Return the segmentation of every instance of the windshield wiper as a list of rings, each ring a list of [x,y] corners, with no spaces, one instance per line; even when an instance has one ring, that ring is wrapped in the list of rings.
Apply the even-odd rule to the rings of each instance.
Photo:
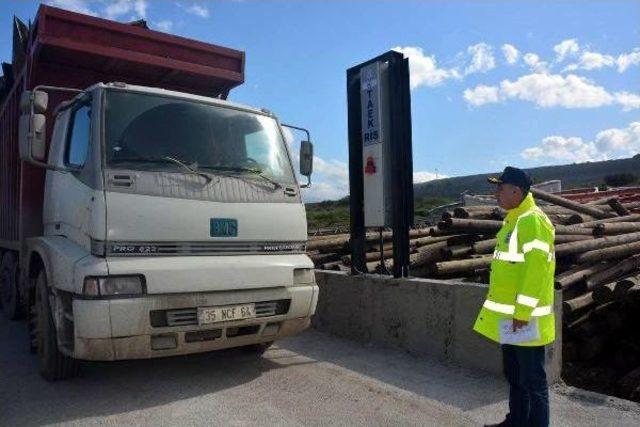
[[[282,185],[276,181],[263,174],[261,168],[234,167],[236,166],[213,166],[201,165],[200,167],[217,171],[243,172],[250,173],[260,177],[264,180],[270,183],[277,189],[282,187]]]
[[[213,179],[208,175],[193,168],[182,161],[173,157],[167,156],[161,157],[132,157],[111,159],[111,162],[162,162],[166,163],[167,162],[174,163],[186,170],[191,174],[197,175],[204,178],[208,185]]]

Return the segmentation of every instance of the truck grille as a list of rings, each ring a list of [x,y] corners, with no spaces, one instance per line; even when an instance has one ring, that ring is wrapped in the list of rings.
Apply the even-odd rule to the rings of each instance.
[[[306,241],[226,241],[192,242],[107,242],[92,240],[92,253],[97,256],[150,256],[191,256],[198,255],[202,256],[215,255],[272,254],[289,254],[306,253]]]
[[[168,327],[189,326],[198,324],[197,311],[197,307],[192,308],[167,310],[152,310],[150,313],[150,322],[152,327]],[[280,300],[259,302],[255,302],[256,317],[259,318],[285,314],[289,311],[291,299]]]

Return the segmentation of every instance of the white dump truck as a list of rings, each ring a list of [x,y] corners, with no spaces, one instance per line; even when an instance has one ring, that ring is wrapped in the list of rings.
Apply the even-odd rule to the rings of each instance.
[[[261,352],[277,339],[298,333],[308,327],[319,296],[311,261],[305,253],[307,231],[305,210],[283,127],[272,113],[226,101],[229,89],[243,82],[244,53],[156,32],[143,28],[42,6],[31,28],[17,27],[13,31],[26,33],[22,63],[14,65],[13,83],[3,95],[0,119],[2,207],[0,211],[1,295],[2,308],[7,318],[27,317],[32,350],[37,352],[41,374],[50,381],[70,377],[77,371],[77,360],[103,361],[171,356],[242,346]],[[300,174],[311,175],[313,153],[308,133],[300,148]]]

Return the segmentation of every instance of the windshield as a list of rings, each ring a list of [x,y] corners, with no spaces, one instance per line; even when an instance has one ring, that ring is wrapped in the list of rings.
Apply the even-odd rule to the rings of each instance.
[[[106,163],[110,168],[185,171],[173,161],[167,161],[167,157],[177,160],[194,169],[207,173],[215,172],[258,174],[277,182],[294,184],[294,176],[282,136],[274,119],[270,117],[238,110],[161,96],[114,91],[108,91],[106,97],[105,127],[106,135]]]

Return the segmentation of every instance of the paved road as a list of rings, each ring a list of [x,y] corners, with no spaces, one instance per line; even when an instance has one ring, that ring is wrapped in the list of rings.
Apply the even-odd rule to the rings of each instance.
[[[441,365],[429,360],[415,358],[398,351],[360,345],[313,331],[285,340],[260,358],[235,350],[177,358],[111,363],[87,363],[79,379],[51,384],[39,378],[35,358],[25,351],[26,330],[22,323],[0,321],[0,426],[67,424],[84,425],[227,425],[231,426],[252,425],[354,425],[359,426],[384,425],[470,426],[498,420],[506,408],[506,386],[496,378],[473,371]],[[554,425],[631,425],[640,425],[640,405],[597,395],[578,393],[568,387],[556,387],[552,394]]]

